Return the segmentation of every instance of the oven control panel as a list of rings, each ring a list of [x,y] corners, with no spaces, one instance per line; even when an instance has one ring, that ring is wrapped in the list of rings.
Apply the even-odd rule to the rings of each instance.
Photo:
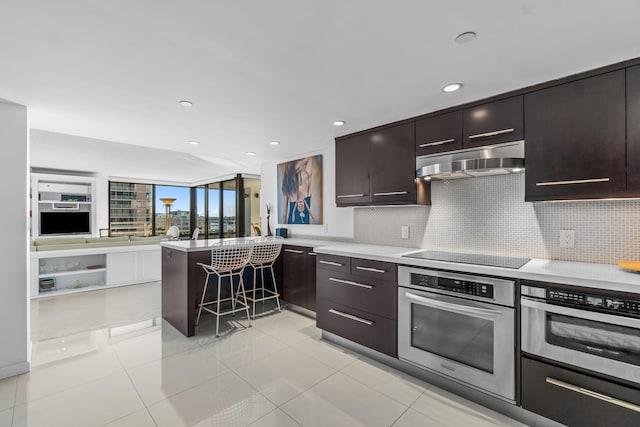
[[[547,289],[547,300],[559,302],[563,304],[571,304],[596,308],[609,311],[624,312],[640,315],[640,301],[629,300],[577,293],[553,289]]]
[[[494,299],[494,286],[490,284],[468,280],[462,280],[445,277],[438,277],[413,273],[411,273],[411,284],[418,286],[449,291],[491,299]]]

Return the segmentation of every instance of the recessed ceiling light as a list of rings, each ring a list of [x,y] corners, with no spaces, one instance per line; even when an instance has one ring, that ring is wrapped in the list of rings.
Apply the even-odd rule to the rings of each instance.
[[[342,126],[347,122],[340,120],[336,120],[338,121],[334,121],[333,124],[335,126]]]
[[[464,44],[468,43],[472,41],[477,37],[476,33],[472,31],[467,31],[469,32],[464,32],[458,35],[455,39],[456,42],[460,44]]]
[[[254,152],[246,152],[246,154],[251,156],[255,156],[257,154]]]
[[[194,145],[198,145],[201,143],[197,141],[189,141],[189,144]]]
[[[452,84],[448,84],[442,88],[442,91],[447,93],[454,92],[460,89],[463,85],[460,83],[450,83]]]
[[[181,105],[185,107],[189,107],[193,106],[193,103],[189,101],[185,100],[183,100],[179,102],[180,104]]]
[[[278,141],[271,141],[270,144],[271,145],[275,146],[280,144],[280,142]]]

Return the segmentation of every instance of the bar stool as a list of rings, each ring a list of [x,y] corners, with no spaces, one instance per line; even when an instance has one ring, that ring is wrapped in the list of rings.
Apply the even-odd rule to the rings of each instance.
[[[281,310],[275,276],[273,269],[273,265],[280,253],[283,243],[283,237],[264,237],[253,240],[254,244],[248,264],[253,268],[253,289],[247,292],[247,298],[252,304],[253,319],[255,320],[256,302],[263,302],[270,299],[275,299],[277,303],[278,311],[282,311]],[[273,286],[273,290],[266,288],[264,273],[265,269],[270,270]],[[256,281],[257,272],[259,269],[261,279],[259,287]],[[258,290],[261,293],[257,295]]]
[[[251,326],[251,320],[248,302],[246,297],[243,276],[244,269],[250,259],[253,247],[250,243],[229,241],[231,242],[224,242],[222,246],[213,248],[211,252],[211,264],[198,263],[205,271],[207,275],[201,300],[196,321],[197,326],[203,309],[204,310],[216,316],[216,337],[219,336],[219,325],[220,317],[227,314],[234,314],[239,311],[246,311],[249,326]],[[206,293],[211,275],[217,275],[217,297],[211,301],[205,302]],[[223,278],[229,278],[230,293],[230,297],[221,298],[221,290],[223,283]],[[221,311],[221,303],[226,303],[230,301],[230,308],[223,308]],[[237,289],[234,289],[234,275],[239,278]],[[240,300],[239,296],[243,296],[243,301]],[[209,308],[212,304],[216,308]]]

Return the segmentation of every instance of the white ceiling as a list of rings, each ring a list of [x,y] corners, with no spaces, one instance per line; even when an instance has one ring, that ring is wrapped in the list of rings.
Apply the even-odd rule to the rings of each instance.
[[[41,130],[187,153],[183,156],[172,154],[174,168],[185,171],[184,182],[207,178],[179,158],[198,159],[228,166],[221,175],[234,172],[256,173],[262,161],[283,159],[308,152],[332,142],[333,137],[632,58],[640,56],[639,0],[596,1],[592,0],[397,0],[268,0],[217,1],[209,0],[64,0],[0,0],[0,97],[30,107],[31,128]],[[470,30],[478,32],[477,40],[463,46],[454,42],[457,34]],[[57,155],[39,156],[42,167],[60,167],[62,152]],[[465,83],[462,91],[452,94],[441,93],[442,85],[455,81]],[[130,152],[121,144],[110,151],[124,158]],[[138,171],[145,167],[154,175],[152,162],[137,162]],[[348,121],[342,129],[330,125],[336,118]],[[178,100],[193,100],[193,108],[180,107]],[[113,167],[101,160],[87,168]],[[271,140],[281,141],[280,147],[269,146]],[[201,141],[199,146],[188,145],[189,140]],[[249,150],[259,154],[251,158],[245,154]]]

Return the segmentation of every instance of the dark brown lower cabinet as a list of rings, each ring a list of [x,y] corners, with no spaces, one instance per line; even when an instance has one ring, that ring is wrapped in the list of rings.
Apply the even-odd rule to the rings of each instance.
[[[396,264],[319,254],[317,266],[317,301],[316,320],[319,328],[393,357],[397,356],[397,271]]]
[[[316,311],[316,265],[315,254],[312,248],[300,246],[284,245],[282,251],[282,280],[280,284],[282,299],[289,303],[312,311]]]
[[[633,388],[536,360],[522,357],[522,408],[569,426],[605,426],[609,427],[628,426],[640,426],[640,413],[625,407],[626,402],[632,405],[640,406],[640,388]]]

